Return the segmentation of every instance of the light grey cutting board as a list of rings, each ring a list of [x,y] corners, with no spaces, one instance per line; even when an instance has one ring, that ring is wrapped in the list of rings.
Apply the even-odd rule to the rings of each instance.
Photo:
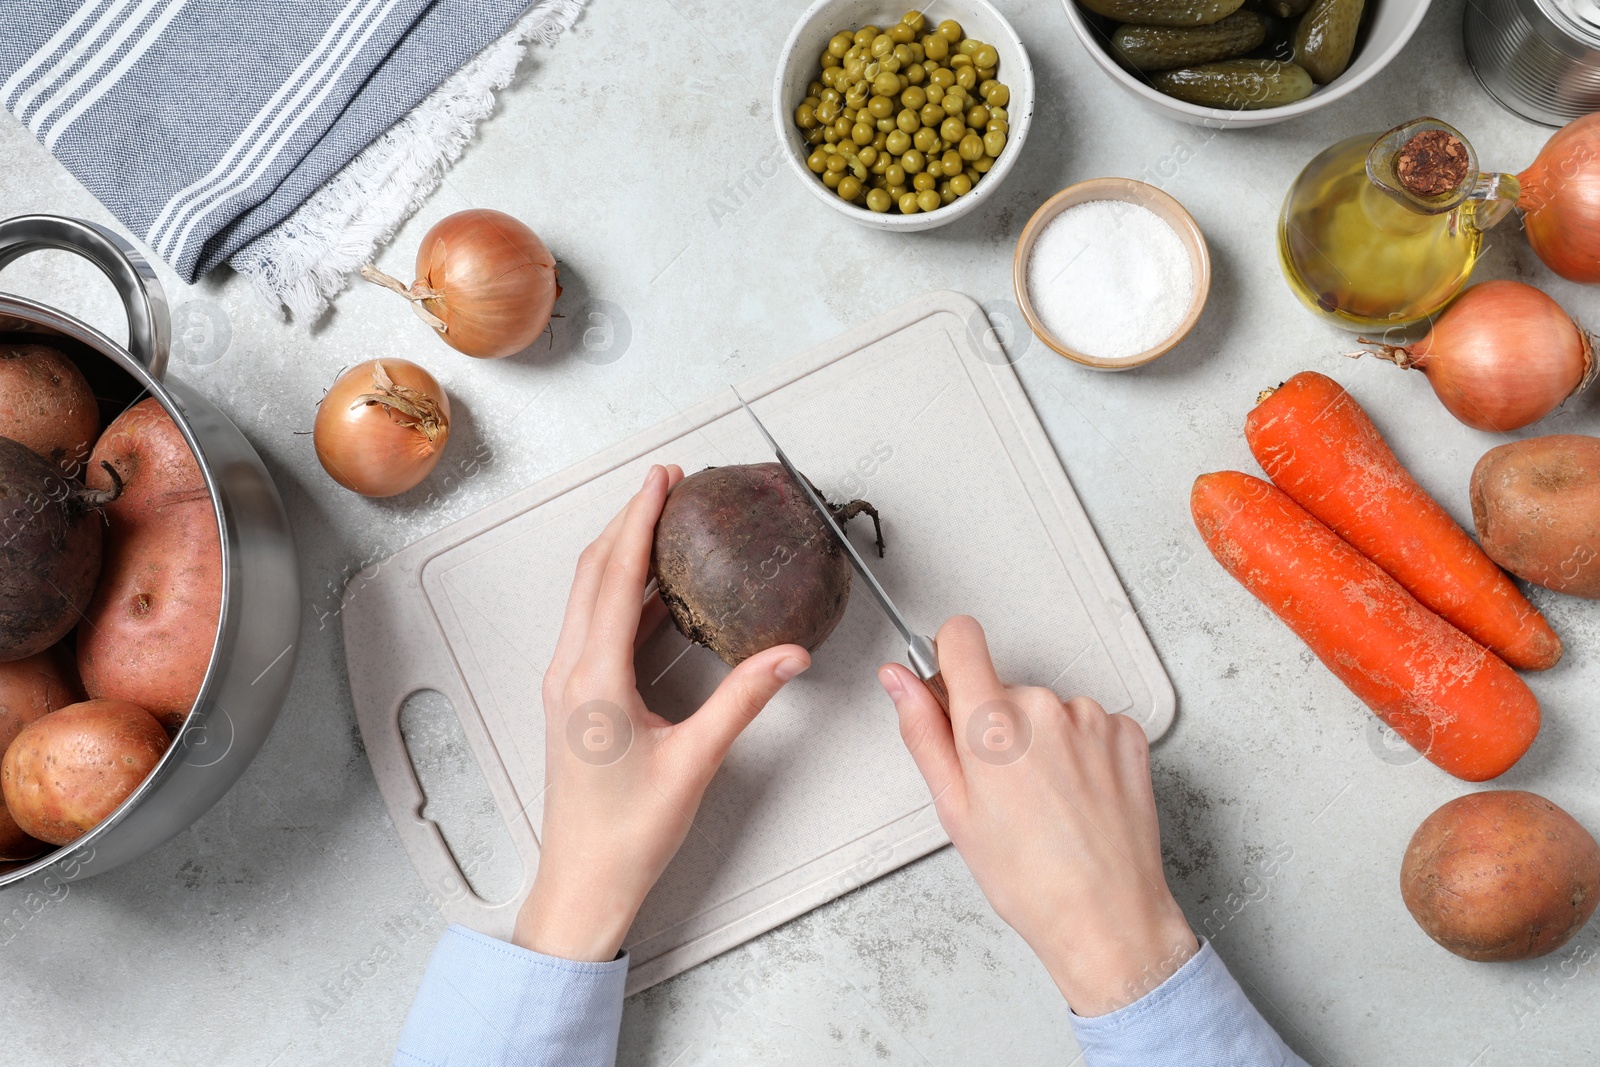
[[[949,614],[972,613],[984,623],[1001,677],[1091,696],[1160,737],[1174,716],[1174,691],[1011,368],[996,355],[981,308],[960,293],[932,292],[739,385],[797,465],[832,499],[866,498],[882,512],[888,551],[872,566],[912,622],[931,634]],[[536,694],[558,631],[576,557],[636,489],[650,464],[676,462],[686,470],[772,459],[730,393],[721,392],[668,421],[429,536],[351,580],[342,614],[350,683],[363,740],[401,841],[446,918],[495,936],[508,937],[522,892],[499,904],[477,898],[461,875],[436,825],[419,817],[425,800],[399,731],[400,707],[417,690],[436,690],[450,699],[523,862],[525,888],[536,870],[542,809],[544,727]],[[878,664],[905,656],[904,644],[865,595],[857,595],[809,671],[785,689],[742,736],[706,795],[693,831],[644,906],[629,936],[631,993],[663,980],[948,843],[874,674]],[[687,643],[668,622],[640,652],[637,675],[648,705],[672,719],[697,706],[727,670],[711,652]]]

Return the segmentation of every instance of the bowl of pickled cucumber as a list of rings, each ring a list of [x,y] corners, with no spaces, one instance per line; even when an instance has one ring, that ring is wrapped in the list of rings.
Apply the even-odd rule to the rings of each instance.
[[[814,196],[856,222],[876,228],[906,232],[932,229],[968,215],[1001,184],[1021,150],[1032,116],[1034,93],[1032,67],[1015,29],[985,0],[961,0],[926,9],[871,0],[819,0],[806,11],[784,45],[776,74],[773,103],[777,134],[796,176]]]
[[[1118,85],[1161,113],[1195,124],[1217,127],[1252,127],[1278,122],[1318,109],[1358,89],[1384,68],[1406,44],[1426,13],[1430,0],[1062,0],[1073,29],[1094,60]]]

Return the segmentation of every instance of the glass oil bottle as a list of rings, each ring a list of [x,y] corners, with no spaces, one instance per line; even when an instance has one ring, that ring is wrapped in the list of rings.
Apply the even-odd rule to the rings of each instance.
[[[1363,135],[1335,144],[1310,161],[1291,187],[1280,216],[1278,242],[1281,264],[1290,287],[1312,311],[1349,330],[1374,331],[1411,326],[1436,316],[1464,287],[1482,250],[1482,233],[1500,221],[1516,203],[1520,187],[1512,174],[1479,172],[1475,153],[1460,133],[1440,121],[1423,117],[1379,136]],[[1419,158],[1429,163],[1425,180],[1417,166]],[[1434,147],[1442,153],[1423,154]]]

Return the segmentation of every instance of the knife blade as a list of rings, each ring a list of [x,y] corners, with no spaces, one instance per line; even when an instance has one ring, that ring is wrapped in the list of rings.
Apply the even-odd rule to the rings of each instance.
[[[907,644],[910,667],[931,691],[947,714],[950,709],[948,693],[941,674],[934,642],[911,627],[855,547],[848,539],[832,512],[808,479],[799,471],[734,386],[730,390],[775,454],[778,461],[793,480],[821,519],[882,612],[901,634]]]

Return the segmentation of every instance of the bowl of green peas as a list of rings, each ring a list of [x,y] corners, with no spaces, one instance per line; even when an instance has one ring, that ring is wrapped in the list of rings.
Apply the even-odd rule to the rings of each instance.
[[[905,232],[933,229],[969,214],[999,186],[1014,164],[1031,122],[1034,99],[1033,71],[1026,50],[1011,24],[986,0],[962,0],[909,10],[887,6],[880,0],[818,0],[803,15],[785,43],[778,66],[773,101],[776,129],[796,176],[819,199],[856,222],[875,228]]]

